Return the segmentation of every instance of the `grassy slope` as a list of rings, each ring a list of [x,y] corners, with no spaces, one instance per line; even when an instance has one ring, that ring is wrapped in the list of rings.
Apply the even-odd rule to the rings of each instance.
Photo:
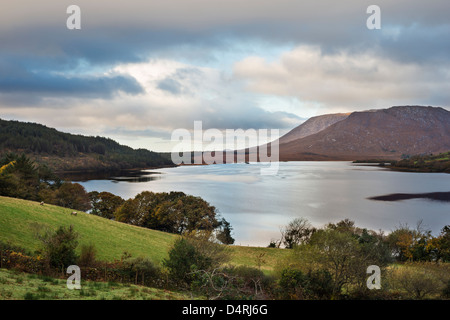
[[[48,277],[29,274],[4,269],[0,269],[0,300],[20,300],[24,299],[31,300],[35,300],[39,299],[44,300],[130,300],[183,300],[192,299],[188,293],[180,293],[159,289],[133,285],[108,282],[101,282],[81,281],[81,290],[68,290],[66,285],[67,279],[56,279]]]
[[[9,241],[13,244],[34,251],[40,249],[40,243],[34,236],[34,226],[38,224],[47,226],[54,229],[60,226],[66,226],[73,225],[75,230],[80,235],[78,249],[84,244],[92,243],[96,246],[99,260],[109,261],[120,258],[123,252],[127,251],[134,256],[145,256],[155,261],[160,261],[167,257],[168,251],[177,237],[176,235],[125,224],[80,212],[75,216],[70,214],[73,210],[47,204],[43,206],[36,202],[4,197],[0,197],[0,241],[5,242]],[[231,246],[231,264],[257,266],[257,256],[264,253],[262,269],[269,272],[276,263],[286,254],[288,250],[279,249],[236,246]]]

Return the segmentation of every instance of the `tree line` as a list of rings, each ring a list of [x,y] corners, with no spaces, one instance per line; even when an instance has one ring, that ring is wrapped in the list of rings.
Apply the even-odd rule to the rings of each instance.
[[[227,247],[217,245],[199,237],[187,236],[177,239],[163,263],[172,280],[180,288],[185,288],[203,295],[211,299],[306,299],[310,300],[351,299],[423,299],[429,297],[446,299],[450,298],[450,226],[445,226],[439,236],[433,237],[419,226],[415,229],[401,226],[388,235],[363,228],[357,227],[353,221],[345,219],[336,223],[330,223],[321,228],[314,228],[305,218],[299,218],[292,221],[282,229],[283,238],[281,242],[289,254],[278,261],[272,274],[267,275],[260,269],[264,264],[264,256],[254,256],[257,267],[229,265],[229,252]],[[368,273],[367,268],[372,265],[379,266],[382,275],[381,290],[370,290],[367,286]],[[423,247],[425,238],[429,240],[429,256],[424,255]],[[272,241],[275,246],[281,241]]]
[[[16,121],[7,121],[0,119],[0,150],[2,150],[0,156],[9,152],[20,153],[24,153],[28,156],[38,160],[46,156],[46,162],[58,170],[109,170],[118,169],[141,168],[159,166],[173,165],[171,159],[166,155],[144,149],[135,149],[122,145],[111,139],[97,136],[96,137],[70,134],[61,132],[36,123],[27,123]],[[49,159],[64,159],[64,161],[49,161]]]
[[[416,227],[412,228],[406,224],[400,225],[386,235],[382,231],[378,232],[357,227],[354,222],[348,219],[345,219],[335,224],[329,223],[326,227],[327,230],[333,230],[347,233],[367,248],[377,249],[377,254],[387,261],[391,260],[401,262],[450,262],[450,225],[444,226],[439,235],[434,236],[430,230],[425,229],[422,225],[422,221],[418,222]],[[295,218],[285,226],[281,228],[281,239],[271,241],[268,247],[283,247],[292,249],[311,242],[314,237],[317,237],[316,233],[324,231],[312,226],[307,219],[301,218]]]

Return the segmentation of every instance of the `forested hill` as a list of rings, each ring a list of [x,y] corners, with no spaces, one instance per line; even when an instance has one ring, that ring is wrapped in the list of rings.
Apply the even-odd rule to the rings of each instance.
[[[55,171],[83,171],[90,170],[103,171],[125,169],[155,167],[173,165],[169,156],[144,149],[134,149],[120,144],[109,138],[78,135],[64,133],[40,124],[15,121],[8,121],[0,119],[0,156],[9,153],[25,154],[37,162],[45,164]]]

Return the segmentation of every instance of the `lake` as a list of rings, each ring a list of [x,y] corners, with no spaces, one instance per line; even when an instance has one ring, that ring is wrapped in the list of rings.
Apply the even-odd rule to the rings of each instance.
[[[434,236],[438,234],[444,225],[450,224],[450,202],[431,200],[424,198],[405,199],[400,201],[376,201],[367,198],[397,193],[412,194],[450,191],[450,175],[443,173],[419,173],[397,172],[381,167],[365,165],[357,165],[350,162],[281,162],[277,175],[260,175],[260,168],[268,165],[256,163],[247,164],[243,163],[202,166],[184,166],[143,171],[129,175],[82,181],[77,181],[85,187],[87,191],[107,191],[128,199],[145,190],[156,192],[180,191],[201,197],[217,208],[219,213],[231,223],[236,245],[267,246],[272,239],[280,239],[280,228],[296,217],[304,217],[318,228],[330,222],[334,223],[346,218],[354,221],[357,226],[374,230],[383,230],[389,232],[402,223],[414,228],[419,221],[423,221],[422,226],[433,231]]]

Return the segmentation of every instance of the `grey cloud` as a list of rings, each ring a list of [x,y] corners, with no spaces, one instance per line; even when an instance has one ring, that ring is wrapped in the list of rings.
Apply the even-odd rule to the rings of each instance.
[[[160,81],[159,82],[157,86],[158,89],[163,90],[169,92],[174,95],[178,95],[182,93],[183,91],[183,89],[180,83],[177,81],[171,78],[167,78]]]
[[[34,3],[17,0],[6,10],[0,11],[0,38],[3,52],[27,49],[44,54],[48,48],[56,48],[64,54],[83,58],[93,63],[136,62],[149,55],[155,55],[176,46],[175,55],[182,45],[192,46],[188,50],[200,47],[209,50],[226,46],[225,36],[242,40],[263,39],[273,44],[286,43],[320,45],[325,53],[343,49],[363,50],[377,45],[383,47],[382,53],[404,59],[432,59],[436,57],[448,58],[448,41],[442,41],[449,36],[448,14],[450,7],[448,0],[435,0],[431,2],[378,0],[382,13],[382,28],[393,26],[401,27],[404,31],[395,42],[384,38],[382,31],[374,31],[366,29],[367,7],[373,3],[368,0],[350,0],[345,2],[330,0],[301,1],[289,0],[253,0],[239,1],[235,0],[221,1],[191,0],[151,1],[130,0],[125,4],[121,2],[80,0],[76,2],[82,9],[82,30],[73,32],[65,29],[65,9],[71,2],[41,1]]]
[[[26,93],[29,99],[34,95],[38,95],[41,97],[49,97],[60,96],[84,98],[112,98],[117,92],[122,91],[131,94],[143,93],[143,89],[134,78],[120,75],[115,76],[89,77],[68,77],[60,75],[28,72],[26,76],[0,76],[0,93],[24,95],[22,94]]]
[[[298,1],[294,0],[229,0],[225,1],[193,0],[148,1],[130,0],[126,2],[100,0],[94,1],[76,0],[82,11],[82,30],[72,31],[65,28],[66,8],[73,2],[68,0],[55,1],[51,0],[33,1],[18,0],[8,3],[8,10],[0,10],[0,99],[6,106],[25,105],[33,106],[42,103],[42,98],[53,97],[52,105],[41,105],[42,110],[70,98],[89,98],[82,102],[85,109],[79,109],[76,101],[70,100],[74,117],[81,125],[90,126],[82,121],[89,117],[98,122],[94,115],[103,114],[102,122],[104,126],[116,127],[127,121],[127,126],[191,127],[194,120],[203,120],[206,128],[287,128],[300,119],[294,114],[268,112],[258,106],[251,94],[243,92],[240,83],[223,89],[224,81],[212,86],[197,68],[181,68],[164,79],[158,79],[155,87],[175,96],[182,94],[194,96],[196,102],[179,104],[163,101],[107,101],[93,108],[87,105],[95,98],[110,99],[121,90],[133,96],[144,91],[134,78],[117,75],[88,77],[92,70],[102,72],[120,64],[143,62],[151,58],[196,62],[200,65],[213,60],[218,67],[222,61],[214,53],[235,49],[235,43],[251,46],[253,40],[267,43],[267,48],[287,44],[293,47],[305,44],[318,46],[324,56],[337,56],[343,51],[351,58],[367,52],[383,61],[408,63],[427,71],[426,78],[415,81],[386,81],[396,76],[396,68],[369,76],[364,72],[351,72],[351,68],[340,71],[335,78],[328,77],[334,69],[314,70],[330,79],[326,87],[319,79],[305,79],[303,74],[288,70],[287,78],[269,66],[259,65],[253,70],[244,70],[240,76],[254,86],[254,91],[281,96],[298,96],[301,101],[323,102],[328,107],[341,98],[340,105],[361,104],[361,108],[367,108],[367,102],[386,103],[376,101],[383,92],[391,97],[396,95],[395,88],[401,91],[400,99],[423,99],[425,104],[448,101],[441,79],[448,80],[448,75],[439,75],[439,67],[425,68],[438,62],[447,67],[450,61],[450,44],[449,1],[445,0],[424,1],[420,0],[376,0],[382,11],[382,30],[368,30],[365,25],[367,17],[366,8],[373,3],[368,0],[351,0],[347,1],[323,0]],[[196,91],[194,87],[201,87],[217,99],[209,100]],[[389,28],[398,28],[398,34],[388,35]],[[348,87],[368,84],[360,91]],[[264,57],[263,49],[253,55]],[[429,96],[420,94],[429,87]],[[345,66],[336,59],[336,66]],[[419,78],[423,73],[411,73]],[[116,102],[116,107],[111,109],[112,102]],[[437,77],[430,82],[430,75]],[[282,64],[275,60],[274,66]],[[259,71],[267,74],[252,74]],[[372,83],[381,88],[373,88]]]

